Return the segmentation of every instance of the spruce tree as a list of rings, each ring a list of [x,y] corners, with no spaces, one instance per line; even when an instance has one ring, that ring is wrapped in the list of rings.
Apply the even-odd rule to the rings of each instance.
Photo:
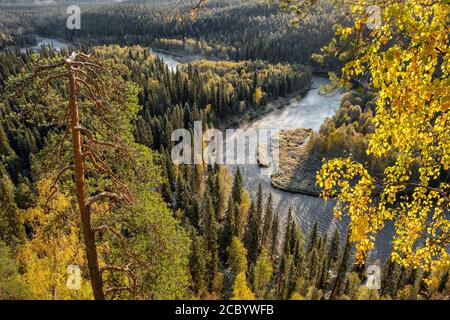
[[[277,272],[275,284],[275,297],[280,300],[287,299],[288,295],[290,280],[290,274],[292,258],[288,248],[287,252],[285,251],[282,256],[280,264]]]
[[[191,287],[194,293],[195,293],[200,297],[205,294],[207,290],[206,275],[206,270],[205,251],[203,245],[203,241],[202,237],[198,236],[194,236],[191,246],[191,250],[190,263],[189,263],[191,278],[192,278]]]
[[[396,282],[398,270],[396,263],[391,259],[390,260],[389,258],[384,267],[384,269],[382,273],[381,282],[381,296],[394,296],[396,289]]]
[[[214,210],[212,206],[212,201],[209,195],[207,197],[206,204],[203,210],[201,223],[201,227],[205,241],[205,247],[208,254],[208,257],[206,265],[206,271],[208,287],[211,292],[214,289],[215,281],[218,271],[219,264],[218,249],[218,225],[215,219],[215,215]]]
[[[272,235],[271,246],[270,257],[273,261],[277,255],[278,242],[279,232],[279,219],[278,214],[275,214],[273,218],[272,227]]]
[[[340,253],[340,245],[339,232],[337,228],[336,228],[333,233],[333,234],[329,248],[328,255],[328,263],[329,267],[331,267],[335,265],[338,260]]]
[[[229,197],[228,207],[227,208],[226,213],[225,222],[221,231],[220,244],[220,255],[222,259],[222,260],[226,261],[226,250],[230,244],[232,239],[235,227],[235,217],[233,209],[233,201],[231,197]]]
[[[5,169],[0,164],[0,240],[2,240],[9,245],[14,245],[23,240],[25,235],[23,226],[21,220],[19,210],[14,199],[14,187]]]
[[[449,276],[449,269],[447,269],[443,274],[441,278],[440,279],[438,286],[438,292],[444,292],[444,291],[446,288],[448,282]]]
[[[256,207],[257,214],[261,217],[263,216],[263,192],[261,182],[258,186],[257,196]]]
[[[269,195],[266,207],[266,212],[264,218],[263,230],[262,237],[262,243],[261,241],[262,248],[266,248],[267,250],[271,250],[270,245],[272,240],[272,236],[271,231],[272,233],[273,212],[273,202],[272,195],[270,192]]]
[[[352,245],[350,241],[350,231],[348,231],[347,236],[346,244],[342,255],[339,267],[336,278],[334,282],[331,294],[330,299],[336,299],[343,292],[346,280],[346,275],[348,270],[348,266],[351,255],[352,249]]]
[[[257,258],[259,255],[260,244],[261,238],[261,218],[252,201],[249,213],[244,236],[244,244],[247,250],[248,254],[248,262],[251,267],[255,263]]]
[[[240,167],[238,165],[235,175],[233,183],[232,192],[232,196],[234,203],[236,203],[240,205],[242,202],[243,192],[244,192],[242,176],[240,171]]]
[[[312,249],[316,247],[318,239],[318,225],[317,221],[316,221],[310,234],[310,236],[307,249],[307,253],[311,252]]]

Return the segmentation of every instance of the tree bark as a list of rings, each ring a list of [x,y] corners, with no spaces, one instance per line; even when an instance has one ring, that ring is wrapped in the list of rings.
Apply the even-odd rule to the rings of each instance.
[[[78,108],[76,98],[76,82],[73,67],[69,61],[67,64],[69,83],[69,103],[68,107],[70,115],[70,123],[71,127],[75,178],[77,203],[79,208],[86,251],[88,270],[94,297],[97,300],[105,300],[101,274],[99,268],[96,244],[95,241],[95,233],[92,227],[90,210],[86,205],[85,182],[85,173],[84,158],[82,152],[82,139],[81,137]]]

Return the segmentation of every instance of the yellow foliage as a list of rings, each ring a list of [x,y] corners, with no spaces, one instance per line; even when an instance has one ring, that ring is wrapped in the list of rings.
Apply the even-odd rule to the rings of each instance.
[[[395,158],[395,162],[386,168],[383,177],[372,177],[362,165],[346,159],[333,160],[326,163],[318,175],[318,184],[324,188],[323,197],[337,197],[338,202],[335,211],[337,217],[344,212],[351,216],[351,239],[357,246],[357,257],[360,261],[373,246],[377,232],[382,229],[387,221],[393,221],[395,228],[392,255],[395,261],[407,266],[420,266],[426,269],[444,263],[446,248],[450,243],[449,198],[450,185],[445,182],[445,173],[450,169],[449,80],[449,31],[448,19],[450,8],[448,1],[421,0],[413,1],[394,1],[379,3],[382,26],[367,30],[367,19],[368,1],[359,0],[350,2],[350,8],[354,21],[353,27],[338,28],[338,34],[344,42],[350,40],[353,48],[357,48],[355,58],[344,66],[340,85],[347,85],[353,77],[370,73],[371,79],[369,84],[377,94],[376,111],[374,118],[375,131],[369,138],[368,154],[376,159]]]
[[[23,279],[29,289],[37,299],[91,299],[91,290],[89,281],[81,276],[80,289],[69,289],[67,282],[69,277],[68,270],[69,265],[77,265],[82,271],[85,264],[84,251],[80,241],[79,229],[77,225],[76,214],[72,207],[72,197],[65,193],[57,192],[47,206],[52,210],[46,209],[46,200],[50,193],[50,180],[43,180],[38,183],[39,198],[36,206],[25,211],[26,222],[33,230],[33,238],[25,242],[18,254],[18,261],[24,270]]]
[[[264,94],[263,90],[259,87],[257,87],[253,95],[253,101],[256,106],[260,105],[261,101],[264,96]]]
[[[233,285],[233,291],[232,300],[253,300],[256,298],[255,297],[252,291],[247,286],[245,273],[241,272],[236,276],[235,281]]]

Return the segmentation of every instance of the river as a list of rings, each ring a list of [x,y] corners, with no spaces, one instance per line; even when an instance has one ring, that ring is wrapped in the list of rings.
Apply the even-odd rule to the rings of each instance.
[[[247,164],[240,167],[246,189],[256,198],[257,188],[260,183],[265,193],[272,193],[274,204],[274,212],[278,213],[282,221],[286,219],[289,208],[291,207],[305,235],[309,237],[309,232],[317,221],[319,231],[331,233],[336,227],[340,232],[342,242],[344,240],[349,220],[347,216],[339,220],[334,219],[333,214],[334,200],[324,201],[323,199],[302,194],[295,194],[276,189],[271,186],[270,177],[273,168],[260,168],[259,165]],[[247,128],[285,129],[306,128],[318,131],[321,125],[327,117],[331,117],[339,106],[341,93],[336,93],[324,95],[319,94],[320,87],[330,83],[328,79],[314,76],[312,87],[304,97],[295,100],[284,107],[262,116],[249,124]],[[378,259],[385,261],[391,252],[392,226],[387,226],[377,237],[375,249],[369,254],[369,262]],[[234,167],[229,168],[234,171]]]
[[[274,211],[280,216],[281,222],[285,220],[290,206],[306,236],[317,221],[319,231],[331,233],[335,228],[339,229],[342,241],[344,240],[349,220],[348,216],[336,221],[333,216],[333,208],[335,204],[334,200],[325,201],[320,198],[305,195],[286,192],[273,188],[270,183],[270,175],[271,169],[265,169],[253,164],[240,165],[246,189],[255,197],[258,185],[261,184],[266,195],[272,192],[274,203]],[[261,128],[284,129],[307,128],[318,131],[320,126],[327,117],[331,117],[339,106],[340,93],[324,95],[319,94],[320,87],[329,83],[328,79],[314,76],[312,87],[303,98],[295,99],[286,106],[282,108],[266,114],[250,123],[246,128]],[[392,226],[388,226],[379,233],[376,242],[375,249],[369,254],[369,260],[379,259],[386,260],[391,250]],[[38,37],[38,45],[32,48],[37,51],[43,45],[52,45],[56,49],[67,47],[70,43],[50,38]],[[154,53],[162,59],[171,70],[175,70],[180,63],[175,57],[165,53],[155,51]],[[231,171],[235,170],[235,166],[230,166]]]

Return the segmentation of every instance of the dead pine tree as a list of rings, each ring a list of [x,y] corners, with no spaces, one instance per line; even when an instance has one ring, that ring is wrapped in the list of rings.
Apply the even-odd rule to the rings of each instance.
[[[117,142],[118,138],[108,142],[96,140],[93,132],[83,126],[80,117],[80,106],[79,102],[81,98],[90,101],[97,111],[111,112],[108,108],[108,96],[113,88],[108,88],[108,94],[103,81],[105,77],[113,78],[112,70],[99,59],[91,55],[73,52],[67,59],[51,64],[37,66],[31,76],[27,78],[26,82],[42,79],[46,91],[53,81],[63,81],[67,84],[68,101],[65,108],[65,121],[66,131],[60,145],[62,149],[65,141],[71,141],[72,151],[71,149],[72,162],[59,171],[52,186],[53,191],[48,200],[56,193],[59,180],[67,172],[72,172],[75,185],[75,194],[81,221],[81,225],[85,248],[89,276],[95,300],[105,300],[105,293],[113,293],[123,290],[133,291],[128,287],[117,287],[104,290],[102,277],[102,273],[106,270],[123,272],[129,277],[130,283],[135,283],[135,278],[129,267],[131,263],[124,267],[112,266],[106,266],[100,267],[96,243],[96,232],[103,232],[108,227],[104,226],[97,227],[93,226],[91,208],[93,204],[108,201],[112,203],[132,204],[131,194],[127,187],[113,172],[106,162],[96,153],[96,146],[111,148],[121,152],[126,152],[127,148]],[[114,191],[102,191],[92,195],[87,195],[86,176],[87,172],[92,170],[109,177]],[[95,112],[106,126],[110,125],[106,119],[102,119],[102,112]],[[113,231],[120,238],[120,233]],[[90,170],[86,169],[89,162]]]

